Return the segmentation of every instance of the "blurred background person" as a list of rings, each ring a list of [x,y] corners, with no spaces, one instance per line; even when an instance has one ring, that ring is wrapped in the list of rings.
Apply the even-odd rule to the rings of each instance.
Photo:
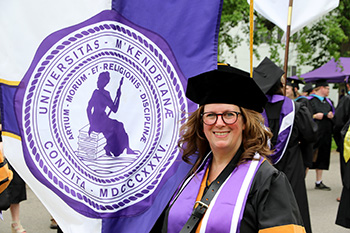
[[[10,170],[12,170],[13,174],[13,178],[8,187],[7,188],[8,195],[10,203],[10,209],[12,221],[11,220],[11,225],[12,233],[26,233],[25,229],[23,227],[20,222],[20,202],[21,202],[27,199],[26,192],[26,185],[22,178],[21,178],[11,165],[12,164],[8,163],[9,165]],[[1,142],[0,143],[2,148],[2,140],[1,133],[2,129],[1,122],[1,116],[0,119],[0,138]],[[6,158],[6,153],[4,155]]]
[[[271,139],[273,154],[270,156],[273,164],[277,169],[284,172],[290,182],[302,216],[306,232],[311,233],[311,227],[308,201],[305,182],[305,168],[300,146],[300,142],[307,143],[313,142],[316,136],[316,125],[313,121],[310,113],[308,109],[304,104],[298,103],[283,95],[284,71],[274,64],[271,60],[266,57],[254,70],[253,79],[267,96],[268,101],[265,106],[265,110],[262,114],[265,119],[265,125],[270,128],[273,135]]]
[[[308,95],[313,94],[313,92],[314,88],[312,83],[307,83],[303,86],[301,96],[310,96]]]
[[[303,82],[302,81],[289,78],[287,78],[286,87],[286,96],[291,99],[295,101],[300,103],[308,108],[310,115],[310,116],[312,120],[311,112],[313,111],[311,105],[307,96],[304,96],[299,93],[299,84]],[[313,146],[315,141],[314,139],[314,142],[306,141],[301,141],[300,144],[300,148],[302,155],[304,163],[305,171],[305,176],[312,165],[313,161],[312,162],[313,156]],[[306,90],[311,92],[312,90],[312,83]],[[315,130],[317,130],[317,126],[318,125],[314,124]],[[304,86],[303,90],[306,87]]]
[[[326,97],[329,95],[329,86],[327,80],[317,80],[315,86],[314,93],[309,96],[310,103],[312,107],[312,114],[314,121],[318,124],[317,136],[317,140],[314,146],[314,151],[313,164],[311,168],[316,170],[316,176],[315,189],[322,190],[330,191],[332,189],[323,183],[323,170],[327,170],[329,169],[331,149],[333,126],[333,119],[335,111],[332,100]]]
[[[333,133],[334,139],[337,145],[337,150],[340,156],[339,160],[340,162],[340,170],[343,188],[342,189],[341,197],[336,198],[340,202],[339,206],[336,220],[336,224],[340,225],[347,228],[350,228],[350,210],[349,212],[350,204],[350,165],[349,161],[350,153],[350,142],[349,144],[350,136],[349,132],[350,118],[350,91],[349,78],[345,79],[345,84],[347,91],[347,95],[343,96],[340,100],[337,106],[335,111],[335,115],[333,119],[334,124]]]

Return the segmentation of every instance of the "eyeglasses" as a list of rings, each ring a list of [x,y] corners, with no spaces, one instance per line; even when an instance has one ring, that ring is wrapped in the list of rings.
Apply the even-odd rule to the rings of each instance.
[[[224,123],[230,125],[230,124],[234,124],[237,120],[240,113],[241,115],[241,112],[231,111],[226,111],[226,112],[218,114],[213,112],[205,112],[201,114],[202,120],[204,124],[209,125],[214,125],[217,121],[219,115],[220,115]]]

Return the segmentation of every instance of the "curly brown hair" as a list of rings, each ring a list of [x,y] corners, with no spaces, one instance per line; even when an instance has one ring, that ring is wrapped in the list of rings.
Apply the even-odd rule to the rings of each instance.
[[[244,151],[240,159],[239,164],[249,160],[252,160],[256,152],[267,159],[272,152],[269,147],[268,142],[269,138],[272,138],[272,134],[270,130],[264,126],[264,120],[261,114],[255,111],[240,107],[245,125],[245,130],[243,130],[243,138],[242,142]],[[187,122],[180,127],[180,140],[178,141],[178,145],[181,149],[183,153],[182,158],[186,163],[191,163],[190,156],[197,156],[196,161],[192,169],[192,173],[197,169],[199,165],[203,160],[206,154],[211,150],[208,141],[205,136],[203,130],[203,125],[201,115],[204,110],[204,105],[201,106],[189,116]]]

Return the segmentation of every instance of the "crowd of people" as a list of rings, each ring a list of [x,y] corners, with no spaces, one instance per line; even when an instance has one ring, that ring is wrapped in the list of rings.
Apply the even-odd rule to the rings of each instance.
[[[315,170],[315,189],[325,191],[332,190],[324,181],[323,170],[329,170],[332,140],[333,137],[340,155],[340,171],[343,187],[339,202],[339,208],[336,219],[336,224],[350,229],[350,166],[348,162],[350,155],[350,129],[350,93],[340,99],[336,109],[329,97],[329,86],[326,80],[319,80],[314,83],[306,83],[300,93],[299,86],[302,82],[296,79],[286,79],[284,71],[266,57],[254,70],[253,78],[246,72],[226,64],[220,64],[217,69],[189,78],[186,93],[187,98],[200,106],[197,110],[190,114],[186,122],[180,129],[181,136],[178,145],[182,151],[182,158],[186,162],[194,161],[192,169],[171,199],[154,226],[151,232],[228,232],[232,231],[248,233],[252,232],[312,232],[305,179],[310,169]],[[19,221],[19,202],[26,200],[25,183],[13,168],[14,177],[7,191],[12,192],[10,209],[12,218],[11,227],[15,233],[26,232]],[[345,82],[348,91],[350,87],[348,78]]]

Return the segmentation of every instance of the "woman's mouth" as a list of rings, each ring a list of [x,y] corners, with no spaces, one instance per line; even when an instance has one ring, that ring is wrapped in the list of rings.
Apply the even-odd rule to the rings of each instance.
[[[228,134],[230,132],[214,132],[215,135],[219,136],[223,136]]]

